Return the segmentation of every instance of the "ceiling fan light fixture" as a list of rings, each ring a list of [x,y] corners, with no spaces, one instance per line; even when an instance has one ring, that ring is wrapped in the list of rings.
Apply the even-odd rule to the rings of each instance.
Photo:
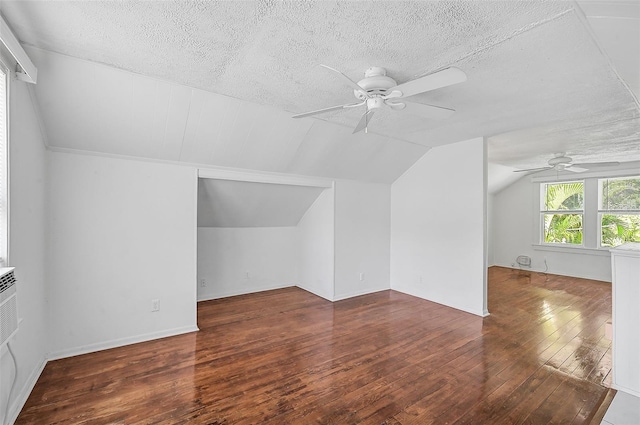
[[[385,103],[384,101],[385,100],[380,97],[375,97],[366,100],[368,110],[372,110],[381,108]]]

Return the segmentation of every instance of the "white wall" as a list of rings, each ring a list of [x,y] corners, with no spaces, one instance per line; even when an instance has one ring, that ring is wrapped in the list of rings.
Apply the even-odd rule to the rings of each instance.
[[[626,392],[640,398],[640,341],[638,337],[640,324],[640,313],[638,306],[640,299],[640,243],[626,243],[614,249],[611,256],[612,266],[612,290],[613,336],[612,387]]]
[[[334,258],[335,253],[334,236],[334,189],[330,188],[323,191],[301,219],[297,227],[297,242],[298,254],[297,261],[298,267],[299,287],[329,300],[334,300],[334,269],[335,265]]]
[[[60,357],[190,331],[196,329],[196,212],[197,178],[195,169],[182,166],[67,153],[50,152],[49,211],[50,234],[48,276],[50,307],[49,328],[52,357]],[[152,299],[159,299],[160,311],[151,312]]]
[[[10,265],[16,267],[15,273],[17,280],[19,322],[19,332],[10,343],[17,358],[18,370],[17,379],[8,412],[9,417],[14,419],[23,405],[45,364],[47,348],[45,261],[46,183],[46,150],[26,84],[14,80],[11,85],[10,144],[10,238],[9,257]],[[14,376],[14,368],[10,357],[4,348],[1,353],[0,376],[0,421],[7,410],[6,404],[8,392]]]
[[[485,232],[486,171],[485,166],[485,142],[480,138],[433,148],[391,186],[391,288],[478,315],[486,315],[485,293],[486,285]]]
[[[495,198],[493,194],[487,194],[487,259],[487,265],[492,267],[495,263],[494,250],[494,241],[493,236],[494,222],[493,205],[494,207]]]
[[[382,290],[389,289],[390,269],[390,185],[360,183],[348,181],[337,181],[335,187],[335,290],[334,299],[341,299]],[[362,281],[359,277],[362,272]]]
[[[531,183],[530,177],[525,177],[494,195],[492,213],[493,228],[490,236],[493,249],[493,264],[506,267],[519,267],[515,262],[518,255],[526,255],[532,258],[531,270],[538,271],[545,271],[545,258],[549,273],[611,282],[611,273],[610,256],[608,251],[600,252],[585,250],[578,252],[561,252],[546,250],[535,250],[532,245],[537,239],[534,235],[534,204],[534,197],[538,192],[538,185]]]
[[[216,228],[203,227],[198,229],[198,300],[212,299],[297,285],[296,243],[297,227],[274,227]],[[200,286],[203,278],[206,286]]]

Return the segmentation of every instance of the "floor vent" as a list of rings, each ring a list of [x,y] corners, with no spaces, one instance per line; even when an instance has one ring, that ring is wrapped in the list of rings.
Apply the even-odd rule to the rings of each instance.
[[[17,331],[18,327],[17,300],[16,281],[13,268],[0,269],[2,271],[0,277],[0,345],[4,345]]]
[[[520,267],[531,267],[531,258],[527,256],[521,255],[517,257],[516,261]]]

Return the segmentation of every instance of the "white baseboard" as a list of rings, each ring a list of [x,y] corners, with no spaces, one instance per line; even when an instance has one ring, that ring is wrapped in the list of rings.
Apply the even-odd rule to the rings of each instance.
[[[347,299],[359,296],[364,295],[390,290],[389,286],[384,288],[370,288],[346,294],[342,294],[334,296],[334,301],[338,301]]]
[[[511,264],[495,264],[492,266],[506,268],[518,271],[526,271],[530,272],[546,274],[579,278],[583,279],[594,280],[611,283],[611,279],[607,277],[603,276],[599,276],[587,274],[573,273],[561,273],[557,271],[545,270],[539,268],[519,267],[512,266]]]
[[[477,310],[473,310],[447,304],[436,300],[430,299],[424,296],[416,291],[414,291],[409,288],[397,289],[399,288],[390,288],[396,291],[432,302],[454,309],[468,313],[473,314],[480,317],[485,317],[489,315],[489,313],[483,309]]]
[[[297,287],[329,301],[338,301],[354,297],[382,291],[389,290],[389,287],[377,288],[368,288],[363,290],[345,294],[338,295],[332,298],[300,285],[290,284],[286,285],[262,288],[255,288],[248,291],[246,290],[231,291],[213,294],[204,294],[198,297],[198,302],[218,299],[266,291],[291,287]]]
[[[55,360],[68,357],[95,352],[118,347],[173,336],[198,331],[198,327],[194,325],[166,330],[108,341],[104,342],[71,348],[50,353],[48,356],[49,360]]]
[[[640,392],[634,389],[633,389],[623,386],[618,385],[614,383],[610,386],[618,391],[621,391],[636,397],[640,398]]]
[[[296,287],[317,296],[329,301],[334,301],[332,297],[329,297],[323,294],[320,294],[319,292],[298,284]]]
[[[270,286],[262,288],[253,288],[249,290],[238,290],[223,292],[198,295],[197,302],[205,301],[236,296],[267,291],[286,288],[291,287],[295,287],[295,284],[285,284],[283,285],[278,285]]]
[[[30,375],[8,410],[8,417],[9,419],[8,424],[13,425],[17,419],[18,416],[25,404],[28,398],[36,384],[47,363],[47,359],[43,357],[38,367],[33,369]]]

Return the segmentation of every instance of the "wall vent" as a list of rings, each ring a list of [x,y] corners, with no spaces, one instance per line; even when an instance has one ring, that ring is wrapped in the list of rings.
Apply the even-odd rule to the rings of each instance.
[[[5,344],[18,330],[17,298],[16,285],[16,281],[14,273],[14,268],[4,268],[0,270],[0,346]]]

